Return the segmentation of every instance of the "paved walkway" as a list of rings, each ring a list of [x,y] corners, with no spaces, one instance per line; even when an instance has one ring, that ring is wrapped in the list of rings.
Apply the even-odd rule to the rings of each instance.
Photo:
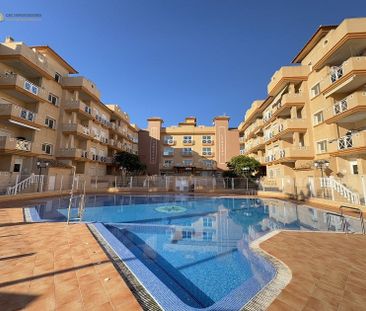
[[[282,232],[260,244],[261,248],[273,255],[288,265],[292,272],[292,280],[272,304],[269,309],[273,311],[301,310],[326,311],[336,310],[341,311],[366,310],[366,236],[349,234],[300,232]]]
[[[79,224],[67,225],[63,223],[57,223],[25,224],[21,222],[23,218],[21,209],[17,208],[0,209],[0,311],[21,309],[42,311],[47,310],[141,310],[140,306],[131,292],[85,225]]]

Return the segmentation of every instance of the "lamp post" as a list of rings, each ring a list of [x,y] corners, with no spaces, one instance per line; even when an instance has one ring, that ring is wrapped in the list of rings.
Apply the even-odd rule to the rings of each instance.
[[[49,164],[50,163],[46,162],[37,161],[37,167],[39,170],[38,183],[37,188],[37,192],[40,192],[40,183],[41,179],[42,171],[43,168],[47,168]]]
[[[245,166],[245,167],[242,168],[243,175],[245,176],[246,180],[246,189],[248,190],[249,183],[248,180],[248,175],[250,171],[250,167]]]
[[[321,173],[321,184],[322,188],[326,188],[326,184],[325,187],[323,183],[324,181],[324,171],[330,164],[328,160],[327,160],[321,159],[323,160],[318,160],[314,161],[314,166],[316,169],[320,169]],[[323,189],[323,197],[325,193]]]

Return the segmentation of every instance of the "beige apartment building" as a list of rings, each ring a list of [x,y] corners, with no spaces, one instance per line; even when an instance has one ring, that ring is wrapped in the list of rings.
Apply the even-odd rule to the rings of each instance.
[[[16,42],[11,38],[7,38],[0,46],[0,171],[2,186],[11,185],[17,179],[28,176],[33,173],[38,174],[36,162],[48,162],[46,174],[69,174],[73,165],[76,169],[76,173],[81,175],[100,176],[113,172],[109,167],[112,161],[112,156],[119,151],[126,151],[137,154],[138,148],[138,128],[130,122],[129,116],[116,105],[106,105],[102,103],[99,90],[94,83],[84,77],[75,75],[77,71],[52,49],[47,46],[40,46],[30,47],[21,42]]]
[[[321,26],[314,34],[292,61],[292,65],[282,67],[274,73],[268,85],[268,96],[263,100],[254,101],[251,107],[246,113],[244,121],[238,127],[240,134],[240,153],[254,157],[267,167],[267,178],[276,186],[283,177],[289,177],[294,180],[298,191],[311,196],[317,187],[315,183],[321,176],[330,177],[330,185],[321,185],[329,188],[333,194],[347,196],[353,193],[365,194],[366,186],[363,176],[366,175],[366,18],[345,19],[341,24],[332,26]]]
[[[148,126],[146,130],[140,130],[139,135],[139,154],[141,159],[147,166],[148,174],[167,174],[171,175],[175,174],[192,175],[211,176],[221,172],[227,170],[226,163],[234,156],[239,155],[239,140],[238,129],[229,128],[229,117],[225,116],[219,116],[214,118],[212,126],[197,125],[197,121],[195,117],[188,117],[176,126],[163,127],[163,120],[157,117],[148,119]]]

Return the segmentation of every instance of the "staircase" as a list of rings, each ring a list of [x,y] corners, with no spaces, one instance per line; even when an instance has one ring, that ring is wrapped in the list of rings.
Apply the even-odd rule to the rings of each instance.
[[[19,182],[17,181],[15,185],[7,188],[7,195],[15,195],[19,193],[25,191],[23,190],[29,189],[32,185],[37,184],[39,183],[41,188],[40,190],[42,191],[43,183],[44,179],[44,175],[38,175],[32,174],[32,175],[25,179]]]
[[[321,187],[331,189],[332,193],[332,200],[334,200],[334,191],[346,199],[347,202],[355,204],[360,204],[360,198],[357,192],[352,191],[343,184],[332,177],[323,177],[320,179],[321,185]]]

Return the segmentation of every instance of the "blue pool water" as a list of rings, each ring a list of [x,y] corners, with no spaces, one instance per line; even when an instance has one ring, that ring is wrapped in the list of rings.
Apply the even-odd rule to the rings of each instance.
[[[90,222],[102,222],[107,232],[127,250],[128,256],[123,258],[127,264],[144,285],[149,283],[153,279],[157,281],[146,287],[159,296],[159,288],[169,288],[168,292],[160,298],[155,297],[165,309],[176,310],[189,310],[196,308],[217,309],[216,306],[224,301],[226,305],[231,304],[229,310],[237,310],[242,306],[274,277],[276,272],[273,266],[261,257],[252,252],[249,246],[250,242],[275,229],[320,230],[341,230],[341,224],[339,219],[320,210],[306,206],[300,206],[277,200],[197,197],[180,195],[148,196],[97,195],[87,197],[83,220]],[[33,215],[43,220],[62,221],[66,219],[68,202],[67,198],[44,201],[32,209]],[[350,231],[358,231],[358,222],[348,218],[347,226]],[[71,212],[73,217],[77,216],[77,199]],[[147,268],[151,276],[147,277]]]

